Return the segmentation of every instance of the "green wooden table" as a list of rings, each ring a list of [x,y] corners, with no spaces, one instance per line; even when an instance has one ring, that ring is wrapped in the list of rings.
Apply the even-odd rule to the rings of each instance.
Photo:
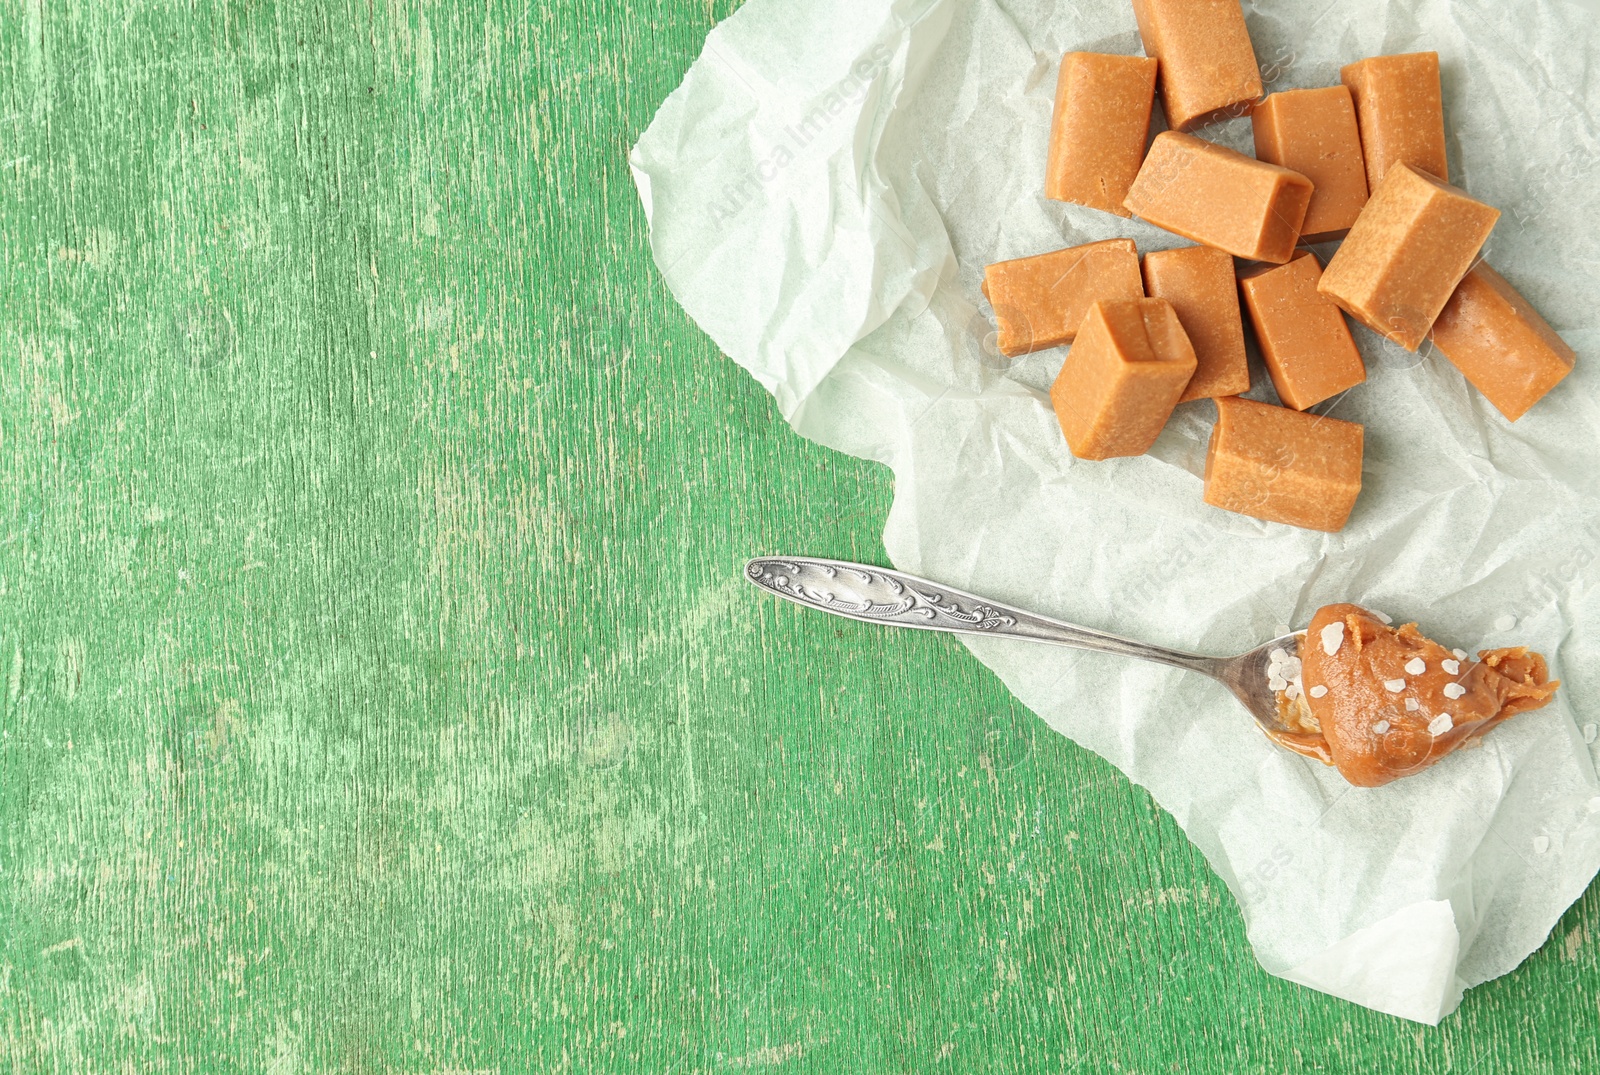
[[[193,0],[11,0],[0,22],[0,1072],[508,1072],[1592,1072],[1600,1068],[1600,897],[1590,892],[1519,972],[1477,990],[1439,1030],[1416,1027],[1268,977],[1254,963],[1234,901],[1171,820],[1107,764],[1047,731],[954,641],[833,621],[760,598],[738,575],[745,556],[782,550],[878,561],[890,475],[797,439],[760,388],[687,321],[653,270],[625,154],[734,0]]]

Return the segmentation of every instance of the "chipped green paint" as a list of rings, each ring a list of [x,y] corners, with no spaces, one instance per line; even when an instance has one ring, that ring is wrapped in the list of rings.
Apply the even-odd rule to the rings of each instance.
[[[1111,768],[1044,730],[950,640],[889,634],[761,601],[737,577],[744,556],[787,550],[878,561],[889,475],[799,441],[756,386],[686,321],[651,268],[625,152],[691,61],[728,0],[227,0],[14,0],[0,6],[0,905],[0,1071],[524,1072],[1186,1071],[1588,1072],[1600,1068],[1600,902],[1588,895],[1522,971],[1474,993],[1443,1029],[1423,1031],[1268,978],[1254,966],[1235,905],[1173,823]]]

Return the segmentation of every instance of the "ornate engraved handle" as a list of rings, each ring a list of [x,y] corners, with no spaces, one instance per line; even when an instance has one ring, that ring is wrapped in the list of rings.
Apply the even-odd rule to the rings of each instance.
[[[1216,660],[1157,647],[1047,618],[897,571],[854,563],[802,557],[754,558],[746,565],[746,578],[757,587],[789,601],[851,619],[916,629],[1011,638],[1124,655],[1216,676]]]

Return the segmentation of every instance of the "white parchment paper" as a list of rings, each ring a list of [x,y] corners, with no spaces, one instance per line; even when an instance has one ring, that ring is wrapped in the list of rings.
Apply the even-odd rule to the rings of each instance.
[[[1433,1024],[1456,1008],[1466,988],[1510,971],[1539,945],[1600,867],[1600,789],[1595,770],[1600,689],[1600,411],[1595,302],[1600,293],[1600,72],[1592,11],[1577,3],[1504,4],[1497,0],[1250,0],[1244,7],[1269,91],[1336,83],[1340,65],[1369,55],[1430,49],[1441,54],[1452,180],[1505,211],[1485,253],[1580,353],[1577,372],[1512,427],[1438,355],[1410,355],[1358,328],[1370,382],[1318,410],[1367,424],[1365,491],[1345,532],[1321,536],[1205,507],[1200,476],[1214,405],[1185,404],[1148,458],[1084,463],[1069,456],[1044,392],[1065,355],[1057,350],[1010,362],[994,352],[979,283],[986,263],[1123,234],[1145,250],[1182,244],[1154,227],[1044,200],[1041,192],[1056,68],[1063,51],[1141,52],[1128,0],[752,0],[709,35],[703,54],[637,145],[632,161],[658,264],[674,294],[720,346],[764,384],[802,435],[893,467],[897,486],[884,540],[895,566],[1062,618],[1176,647],[1221,654],[1243,651],[1335,600],[1361,601],[1463,648],[1527,643],[1544,652],[1566,685],[1555,705],[1515,720],[1421,775],[1377,790],[1352,789],[1334,771],[1274,748],[1219,686],[1161,667],[989,639],[968,644],[1050,726],[1111,760],[1174,815],[1239,899],[1259,961],[1269,972],[1398,1016]],[[1204,134],[1249,152],[1246,120]]]

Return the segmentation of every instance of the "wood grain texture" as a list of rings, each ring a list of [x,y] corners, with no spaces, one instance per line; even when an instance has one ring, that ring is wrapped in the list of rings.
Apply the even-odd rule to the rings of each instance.
[[[797,439],[759,388],[686,320],[653,270],[625,156],[729,0],[7,0],[0,21],[0,1072],[524,1072],[1590,1072],[1600,1069],[1600,901],[1591,890],[1519,972],[1476,991],[1440,1030],[1418,1028],[1267,977],[1254,963],[1235,903],[1173,822],[1107,764],[1044,729],[953,641],[827,620],[762,598],[738,577],[745,556],[787,551],[879,561],[891,476]]]

